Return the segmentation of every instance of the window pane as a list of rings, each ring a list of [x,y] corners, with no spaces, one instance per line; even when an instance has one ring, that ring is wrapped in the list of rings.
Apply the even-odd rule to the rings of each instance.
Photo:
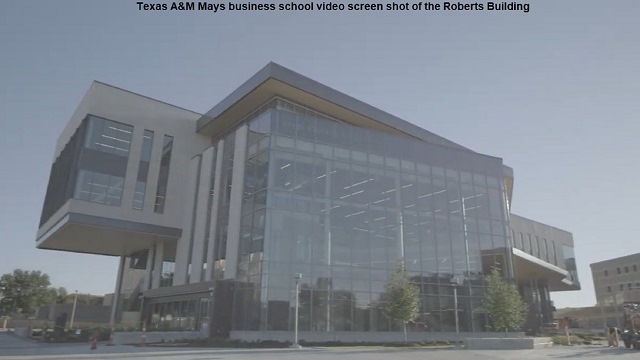
[[[85,147],[96,150],[120,156],[128,157],[133,130],[132,126],[93,116],[89,117],[89,125],[85,143]]]

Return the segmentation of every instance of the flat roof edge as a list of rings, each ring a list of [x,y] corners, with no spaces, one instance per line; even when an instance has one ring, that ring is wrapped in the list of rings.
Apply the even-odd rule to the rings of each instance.
[[[560,231],[569,234],[573,239],[573,233],[567,230],[562,229],[555,226],[551,225],[535,220],[511,212],[509,216],[514,216],[523,220],[534,223]]]
[[[595,262],[590,264],[590,267],[593,267],[595,265],[599,265],[607,263],[620,261],[630,259],[632,259],[636,257],[640,258],[640,253],[635,253],[633,254],[625,255],[618,257],[608,259]]]
[[[264,82],[271,78],[358,114],[371,119],[426,142],[435,143],[462,150],[473,152],[469,149],[445,138],[357,99],[276,63],[270,62],[216,105],[197,121],[197,131],[201,131],[205,127]]]
[[[212,121],[234,105],[236,103],[246,96],[253,90],[270,78],[272,72],[271,68],[275,63],[270,62],[228,95],[210,110],[201,116],[201,118],[197,120],[196,132],[200,132],[205,127]]]
[[[96,84],[107,87],[124,92],[143,98],[172,107],[178,109],[186,111],[192,113],[196,115],[202,116],[202,114],[186,108],[169,103],[165,101],[159,100],[142,94],[126,89],[110,84],[97,80],[93,80],[91,84]]]

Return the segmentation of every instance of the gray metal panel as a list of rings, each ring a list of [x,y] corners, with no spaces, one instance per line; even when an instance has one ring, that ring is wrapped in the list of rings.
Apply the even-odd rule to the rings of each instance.
[[[283,82],[308,93],[377,121],[400,131],[427,142],[469,151],[471,150],[433,133],[354,98],[311,79],[273,62],[270,62],[253,76],[200,118],[197,123],[197,132],[200,130],[257,87],[270,78]]]

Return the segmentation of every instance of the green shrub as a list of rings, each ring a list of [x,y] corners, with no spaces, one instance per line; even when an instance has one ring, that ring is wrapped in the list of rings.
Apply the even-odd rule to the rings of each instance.
[[[554,344],[559,345],[568,345],[567,342],[567,337],[564,335],[557,335],[552,338]],[[570,335],[571,346],[572,345],[576,345],[583,344],[584,340],[579,337],[575,335]]]

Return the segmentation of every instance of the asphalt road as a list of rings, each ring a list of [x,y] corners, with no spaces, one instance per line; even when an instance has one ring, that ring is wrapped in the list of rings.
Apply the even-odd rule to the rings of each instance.
[[[464,360],[468,359],[481,360],[490,360],[575,359],[579,358],[600,359],[611,359],[615,356],[615,360],[640,359],[640,351],[630,350],[622,348],[609,348],[601,346],[575,346],[571,347],[561,346],[545,349],[509,351],[510,350],[479,351],[452,349],[401,349],[357,347],[347,348],[265,349],[258,350],[248,349],[194,349],[174,348],[170,349],[149,347],[144,348],[129,346],[107,346],[100,344],[97,350],[89,350],[89,344],[40,344],[11,335],[0,333],[0,360],[35,359],[63,360],[84,359],[116,359],[121,360],[144,359],[179,360],[292,360],[296,359],[315,360],[334,360],[338,358],[346,360],[386,360],[390,359],[411,360]]]

